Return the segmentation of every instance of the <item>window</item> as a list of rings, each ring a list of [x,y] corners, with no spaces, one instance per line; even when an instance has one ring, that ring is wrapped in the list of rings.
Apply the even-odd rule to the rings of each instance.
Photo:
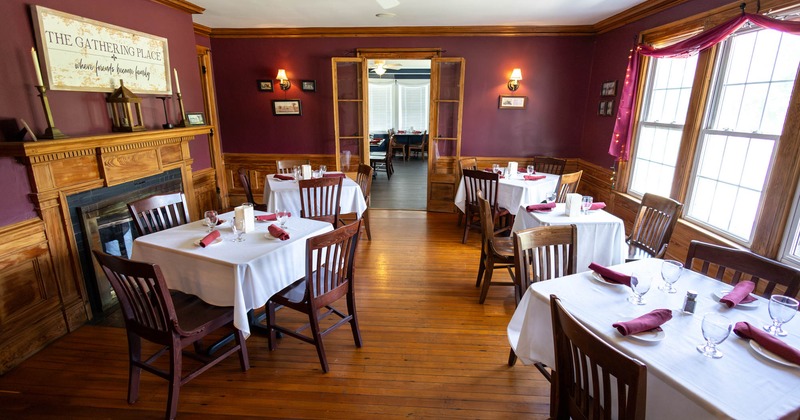
[[[430,82],[427,80],[398,80],[399,98],[399,114],[398,127],[402,129],[427,130],[429,118],[429,102]]]
[[[394,127],[393,121],[395,96],[394,93],[394,80],[369,80],[369,130],[372,132],[387,132],[390,128]]]
[[[369,79],[369,129],[371,133],[382,133],[391,128],[402,130],[428,130],[429,116],[430,80],[380,79]]]

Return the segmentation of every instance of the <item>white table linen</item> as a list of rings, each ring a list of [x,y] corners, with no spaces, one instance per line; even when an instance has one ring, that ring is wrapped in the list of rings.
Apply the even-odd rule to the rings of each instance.
[[[291,239],[283,241],[267,236],[267,228],[272,222],[256,224],[256,231],[244,234],[245,242],[232,242],[231,222],[233,211],[220,216],[226,223],[217,227],[221,234],[222,241],[203,248],[193,243],[207,235],[207,227],[200,221],[139,237],[134,242],[131,259],[159,264],[169,288],[196,295],[209,304],[234,307],[234,325],[248,337],[250,333],[247,311],[264,305],[271,296],[292,282],[304,276],[306,257],[305,253],[306,239],[333,230],[330,223],[292,216],[285,224]]]
[[[526,205],[543,202],[549,194],[557,188],[560,176],[551,174],[539,173],[535,175],[543,175],[547,178],[534,181],[527,181],[523,179],[525,174],[519,173],[510,178],[503,178],[499,180],[498,192],[498,196],[497,200],[500,207],[507,209],[510,213],[515,214],[522,205]],[[464,213],[466,198],[465,183],[462,176],[455,198],[455,205]]]
[[[624,353],[643,362],[647,366],[648,380],[646,418],[651,419],[691,419],[728,417],[742,419],[796,418],[800,412],[800,368],[785,367],[764,358],[751,349],[747,340],[733,334],[718,347],[725,355],[720,359],[710,359],[700,354],[695,347],[703,341],[701,329],[702,316],[708,312],[722,313],[733,322],[746,321],[758,328],[769,322],[768,301],[760,297],[758,306],[748,309],[739,307],[730,309],[717,301],[713,294],[727,285],[686,269],[676,284],[678,294],[668,294],[659,290],[661,259],[646,259],[612,267],[618,271],[629,274],[634,271],[647,270],[656,278],[651,289],[645,296],[647,304],[643,306],[633,305],[626,300],[631,293],[627,286],[601,284],[591,278],[591,271],[533,284],[523,297],[508,327],[509,340],[520,360],[527,365],[538,361],[554,366],[550,301],[549,294],[557,294],[567,310],[599,337]],[[612,326],[614,322],[639,316],[658,308],[673,309],[673,319],[661,326],[666,335],[661,342],[648,343],[621,336]],[[687,289],[698,291],[696,314],[685,314],[679,311]],[[783,340],[796,347],[800,347],[800,322],[792,321],[783,326],[791,334]]]
[[[576,271],[582,271],[587,270],[590,263],[594,262],[606,266],[619,264],[624,262],[627,255],[627,246],[625,242],[625,233],[623,220],[603,210],[598,210],[572,217],[567,216],[565,212],[565,204],[559,202],[554,209],[546,213],[526,211],[525,205],[521,206],[516,215],[512,231],[518,231],[532,227],[575,224],[577,228],[578,243],[576,253]]]
[[[264,185],[263,202],[267,204],[268,211],[272,212],[276,211],[276,208],[282,211],[289,211],[294,215],[300,216],[300,195],[298,182],[291,180],[285,180],[275,179],[273,175],[267,175]],[[342,183],[342,189],[340,201],[340,210],[341,214],[356,213],[360,219],[362,214],[367,208],[361,189],[356,182],[349,178],[345,177]]]

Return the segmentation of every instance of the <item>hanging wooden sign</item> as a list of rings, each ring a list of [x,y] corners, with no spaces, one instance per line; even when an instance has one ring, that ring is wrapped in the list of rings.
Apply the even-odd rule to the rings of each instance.
[[[172,93],[167,39],[39,6],[32,5],[36,39],[47,87],[52,90],[112,92],[122,78],[126,87],[137,94],[161,94],[168,95]]]

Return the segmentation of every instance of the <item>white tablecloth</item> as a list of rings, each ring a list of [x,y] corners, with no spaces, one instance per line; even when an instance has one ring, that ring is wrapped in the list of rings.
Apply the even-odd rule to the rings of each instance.
[[[549,299],[550,294],[558,295],[567,310],[589,329],[620,351],[643,362],[647,366],[648,378],[646,419],[696,419],[720,417],[744,419],[796,418],[800,412],[800,368],[785,367],[762,357],[749,346],[748,341],[733,334],[718,347],[725,355],[720,359],[711,359],[703,356],[694,348],[702,342],[701,322],[704,312],[722,313],[733,322],[746,321],[757,327],[769,323],[768,302],[760,297],[756,308],[728,308],[713,298],[713,293],[726,285],[686,269],[676,284],[678,294],[668,294],[657,289],[660,282],[660,259],[646,259],[613,267],[618,271],[626,273],[642,269],[649,270],[658,278],[645,296],[647,304],[643,306],[634,305],[625,300],[631,293],[629,287],[602,284],[592,279],[590,271],[583,273],[533,284],[523,297],[508,327],[509,340],[520,360],[527,364],[538,361],[554,366],[551,317]],[[697,307],[694,315],[673,311],[673,319],[661,326],[666,334],[662,342],[646,343],[621,336],[611,325],[618,320],[639,316],[657,308],[680,309],[687,288],[698,292]],[[796,347],[800,347],[800,322],[796,319],[783,326],[791,334],[783,340]]]
[[[528,212],[523,205],[517,212],[512,230],[517,231],[533,227],[544,226],[576,224],[578,238],[576,270],[581,271],[587,270],[590,263],[594,262],[606,266],[619,264],[625,261],[627,254],[627,246],[625,242],[624,224],[621,219],[603,210],[590,211],[589,214],[569,217],[565,214],[565,204],[560,203],[549,213]]]
[[[518,174],[510,179],[500,179],[498,189],[498,205],[506,209],[514,215],[522,205],[527,205],[541,202],[545,200],[548,194],[554,191],[558,185],[560,176],[551,174],[537,173],[537,175],[546,175],[545,179],[534,181],[526,181],[523,177],[524,174]],[[465,184],[462,176],[455,198],[455,205],[464,213],[466,198]]]
[[[256,231],[245,234],[246,240],[242,242],[232,242],[231,221],[234,213],[230,212],[219,216],[229,222],[217,227],[223,240],[219,243],[202,248],[193,243],[207,235],[207,228],[199,221],[137,238],[134,243],[131,259],[159,264],[169,288],[196,295],[208,303],[220,306],[233,306],[235,314],[234,325],[248,336],[250,332],[247,314],[249,310],[263,306],[271,296],[289,284],[305,275],[305,253],[306,239],[333,230],[329,223],[292,216],[286,222],[287,231],[291,236],[290,240],[282,241],[266,236],[268,223],[256,223]]]
[[[263,202],[267,204],[268,211],[272,212],[276,210],[276,207],[282,211],[286,210],[290,211],[294,215],[300,215],[300,199],[299,186],[297,182],[292,180],[283,180],[275,179],[273,175],[268,175],[264,184]],[[340,201],[340,214],[355,213],[360,217],[367,207],[362,191],[356,182],[349,178],[345,177],[342,183],[342,189]]]

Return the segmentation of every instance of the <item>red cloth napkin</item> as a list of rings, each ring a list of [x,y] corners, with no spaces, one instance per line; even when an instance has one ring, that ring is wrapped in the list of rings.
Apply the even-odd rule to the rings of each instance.
[[[730,308],[734,307],[740,303],[749,303],[757,300],[749,294],[754,290],[755,283],[751,281],[741,281],[734,286],[733,290],[732,290],[720,299],[720,303],[723,303]]]
[[[606,204],[603,202],[596,202],[592,204],[589,210],[598,210],[602,209],[606,207]]]
[[[287,240],[291,238],[290,237],[289,235],[285,230],[274,224],[273,224],[268,227],[268,229],[269,233],[274,237],[279,239],[283,241],[283,240]]]
[[[258,221],[277,221],[277,214],[270,214],[266,215],[259,215],[254,218]]]
[[[773,336],[757,327],[754,327],[746,322],[737,322],[733,330],[735,334],[743,338],[754,340],[765,349],[792,363],[800,364],[800,351],[779,339]]]
[[[218,217],[216,225],[217,224],[218,225],[224,224],[227,221],[224,219],[219,219]]]
[[[587,267],[593,271],[597,273],[606,280],[612,282],[626,285],[630,286],[631,277],[627,275],[611,270],[593,262]]]
[[[526,180],[533,181],[544,179],[547,177],[543,175],[524,175],[524,179]]]
[[[275,173],[274,178],[282,180],[294,180],[294,177],[290,175],[276,174]]]
[[[526,209],[528,212],[535,211],[549,211],[553,209],[556,205],[556,203],[541,203],[539,204],[535,204],[527,206]]]
[[[215,241],[216,239],[220,237],[220,232],[216,230],[214,230],[208,234],[202,239],[200,240],[199,244],[201,247],[205,247],[209,245]]]
[[[371,145],[372,144],[376,144],[380,143],[381,139],[374,139],[369,141]]]
[[[623,336],[634,334],[645,331],[656,330],[661,330],[659,326],[672,319],[672,311],[668,309],[657,309],[629,321],[614,323],[612,326],[618,330]]]
[[[407,132],[404,130],[400,130],[396,133],[400,134],[404,134]]]
[[[344,178],[347,176],[343,173],[337,172],[331,173],[327,173],[327,172],[323,174],[323,177],[328,178]]]

